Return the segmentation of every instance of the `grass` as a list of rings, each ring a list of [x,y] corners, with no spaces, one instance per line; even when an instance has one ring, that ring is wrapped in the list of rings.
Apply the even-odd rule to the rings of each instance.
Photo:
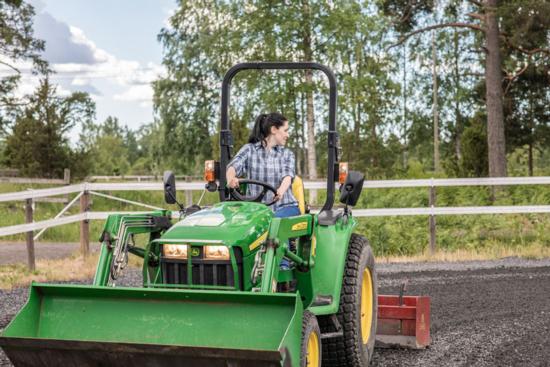
[[[440,261],[489,260],[512,256],[531,258],[550,257],[550,215],[545,214],[509,215],[483,215],[437,216],[437,251],[433,256],[426,253],[429,241],[428,216],[359,218],[356,231],[369,239],[379,261]],[[511,186],[500,189],[496,201],[492,203],[489,187],[446,187],[437,189],[437,206],[523,205],[548,205],[550,201],[550,187],[540,186]],[[0,289],[27,284],[31,281],[56,281],[91,278],[95,269],[95,261],[92,257],[85,260],[75,256],[68,260],[38,262],[37,271],[29,273],[23,265],[0,267]],[[403,189],[370,189],[363,192],[356,208],[428,207],[428,188],[407,188]],[[79,242],[79,227],[77,223],[47,229],[39,240],[57,242]],[[22,202],[0,203],[0,227],[24,223],[24,206]],[[175,206],[165,205],[162,191],[146,192],[130,191],[108,193],[127,199],[176,210]],[[142,210],[143,208],[92,195],[91,211]],[[35,220],[51,219],[65,206],[59,203],[36,203]],[[91,240],[97,240],[105,222],[95,220],[90,222]],[[28,189],[29,185],[0,184],[0,192],[13,192]],[[218,201],[217,193],[206,193],[202,205],[210,205]],[[25,241],[25,234],[1,237],[2,241]],[[324,203],[326,194],[322,189],[318,191],[318,203]],[[193,203],[197,202],[202,192],[193,191]],[[78,213],[79,207],[77,203],[66,215]],[[185,201],[185,194],[179,191],[179,201]],[[36,190],[46,185],[33,185]],[[70,200],[75,195],[68,195]]]
[[[87,258],[75,253],[75,254],[67,258],[51,260],[36,260],[36,267],[34,271],[30,271],[26,264],[18,263],[19,264],[0,265],[0,289],[6,289],[10,290],[19,287],[27,287],[33,282],[63,282],[83,280],[89,280],[93,278],[95,274],[98,258],[98,252],[90,254]],[[130,254],[128,267],[133,268],[142,268],[142,259]]]
[[[521,247],[516,247],[512,248],[496,244],[483,250],[463,249],[459,249],[450,251],[446,250],[437,250],[433,255],[426,251],[416,255],[402,256],[379,256],[376,260],[380,263],[409,262],[449,262],[468,261],[491,260],[496,260],[511,257],[517,257],[527,259],[538,260],[546,258],[550,258],[550,247],[537,244]]]
[[[65,259],[47,260],[36,260],[36,268],[33,272],[28,269],[26,264],[17,264],[0,266],[0,289],[11,289],[22,286],[27,286],[33,282],[58,282],[90,279],[94,276],[97,262],[98,254],[94,254],[84,258],[85,257],[75,255]]]

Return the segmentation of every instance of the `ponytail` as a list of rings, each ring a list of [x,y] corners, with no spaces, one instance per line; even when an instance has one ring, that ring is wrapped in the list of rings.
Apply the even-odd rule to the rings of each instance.
[[[266,140],[271,133],[271,127],[279,128],[284,125],[284,122],[289,120],[279,112],[273,112],[269,114],[261,114],[256,117],[255,123],[249,138],[249,143],[254,144],[258,142],[266,143]]]

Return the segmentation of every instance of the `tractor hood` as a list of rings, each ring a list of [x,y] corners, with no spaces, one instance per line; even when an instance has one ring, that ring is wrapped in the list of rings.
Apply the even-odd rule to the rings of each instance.
[[[229,201],[219,203],[210,208],[201,210],[186,217],[171,227],[157,242],[179,242],[183,241],[196,242],[209,242],[214,241],[223,243],[227,245],[235,245],[248,244],[256,240],[268,230],[273,213],[266,205],[260,203],[248,202],[238,202]]]

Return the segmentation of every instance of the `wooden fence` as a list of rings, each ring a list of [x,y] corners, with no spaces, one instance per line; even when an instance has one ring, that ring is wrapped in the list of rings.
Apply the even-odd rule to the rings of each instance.
[[[25,201],[26,215],[26,224],[14,225],[0,228],[0,236],[22,233],[27,233],[28,262],[29,268],[34,269],[35,265],[34,254],[34,242],[47,228],[76,222],[80,222],[80,247],[82,254],[87,255],[89,251],[89,220],[105,219],[111,214],[121,212],[92,212],[90,205],[90,196],[94,195],[120,201],[125,203],[142,206],[152,210],[161,209],[154,206],[125,199],[106,194],[100,191],[163,191],[163,185],[159,182],[92,183],[85,183],[52,188],[0,194],[0,202],[19,201]],[[403,216],[421,215],[429,217],[430,251],[434,251],[436,247],[436,216],[445,215],[513,214],[530,213],[550,213],[550,205],[440,207],[436,207],[436,187],[466,186],[501,186],[524,185],[550,185],[550,177],[509,177],[503,178],[432,179],[404,180],[365,181],[364,189],[381,188],[401,188],[426,187],[430,198],[429,207],[403,208],[355,209],[352,214],[357,217]],[[76,197],[63,208],[54,218],[37,222],[33,221],[33,202],[47,197],[72,194],[77,193]],[[177,185],[178,189],[186,191],[186,204],[190,206],[192,199],[192,191],[199,190],[204,190],[204,183],[179,181]],[[326,188],[326,182],[304,182],[305,189],[312,191]],[[62,216],[77,200],[80,204],[80,214]],[[176,218],[180,215],[176,212],[172,215]],[[34,231],[40,230],[38,234],[34,235]]]

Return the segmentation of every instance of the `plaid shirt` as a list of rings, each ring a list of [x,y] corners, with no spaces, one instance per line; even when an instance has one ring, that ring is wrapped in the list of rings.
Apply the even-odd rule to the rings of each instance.
[[[252,179],[264,182],[271,185],[277,189],[280,185],[284,177],[289,176],[293,179],[295,175],[295,158],[292,151],[281,146],[275,146],[269,152],[264,148],[260,142],[253,144],[249,143],[244,145],[230,162],[228,166],[234,168],[238,177],[244,176],[248,179]],[[293,205],[297,205],[297,201],[290,186],[281,199],[274,204],[272,208],[275,211],[280,208]],[[264,189],[258,185],[247,185],[247,195],[252,196],[256,196]],[[265,203],[271,202],[273,198],[273,193],[268,191],[262,201]]]

